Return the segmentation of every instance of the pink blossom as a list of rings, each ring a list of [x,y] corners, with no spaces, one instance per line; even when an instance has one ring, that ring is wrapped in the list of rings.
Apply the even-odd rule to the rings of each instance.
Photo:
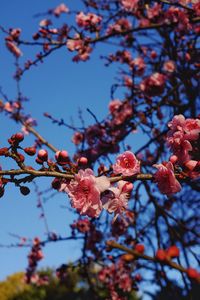
[[[181,190],[181,186],[179,182],[176,178],[174,174],[174,170],[173,166],[171,162],[166,163],[168,164],[155,164],[154,167],[158,169],[156,173],[154,175],[155,181],[158,185],[158,187],[161,193],[165,194],[168,196],[178,192]]]
[[[200,16],[200,4],[199,0],[197,0],[197,2],[193,4],[193,8],[197,16]]]
[[[117,125],[117,126],[122,124],[123,123],[131,117],[133,113],[133,111],[132,107],[130,103],[126,101],[122,102],[121,100],[117,99],[115,99],[109,103],[109,110],[113,117],[112,123],[114,124],[112,125]]]
[[[190,141],[193,141],[198,139],[199,138],[200,130],[200,120],[198,119],[186,119],[184,124],[183,125],[183,129],[185,133],[185,134],[184,138]]]
[[[131,77],[127,76],[125,76],[124,79],[124,85],[129,88],[132,88],[133,86],[133,81]]]
[[[109,188],[110,184],[109,180],[104,176],[99,177],[95,178],[93,171],[89,169],[84,170],[80,170],[73,180],[71,180],[69,184],[66,184],[64,189],[68,194],[71,200],[72,207],[76,208],[79,213],[83,215],[87,215],[91,217],[98,217],[102,209],[102,204],[100,198],[100,194],[104,191]],[[63,185],[61,189],[63,190]]]
[[[14,28],[10,31],[10,35],[14,40],[18,40],[19,37],[21,33],[21,29],[19,28]]]
[[[52,24],[51,20],[47,19],[42,19],[44,20],[41,20],[39,24],[41,27],[45,27],[51,25]]]
[[[6,102],[4,105],[4,110],[10,113],[15,111],[15,110],[20,108],[20,106],[19,102]]]
[[[28,127],[30,126],[31,127],[38,125],[37,124],[36,120],[30,117],[31,118],[28,118],[24,123],[24,127],[23,125],[21,129],[24,134],[28,135],[29,133]]]
[[[166,62],[165,62],[163,66],[164,71],[171,73],[173,73],[175,71],[176,67],[174,62],[170,60]]]
[[[160,4],[156,3],[153,3],[155,4],[151,7],[147,7],[147,15],[148,19],[152,20],[153,19],[159,16],[162,11],[162,6]]]
[[[74,39],[68,39],[67,44],[66,44],[68,49],[71,51],[78,50],[80,50],[83,46],[83,42],[79,37],[79,35],[75,35]]]
[[[125,10],[130,11],[136,10],[138,2],[140,1],[138,0],[121,0],[121,3]]]
[[[116,99],[112,101],[109,103],[109,110],[111,114],[115,114],[113,113],[115,112],[119,109],[122,104],[122,101],[118,100],[120,99]]]
[[[22,57],[22,53],[21,51],[14,42],[10,41],[8,41],[7,40],[6,45],[10,52],[12,52],[12,54],[14,54],[18,59],[21,55]]]
[[[89,220],[90,219],[88,219],[84,218],[86,219],[81,219],[77,221],[76,221],[71,225],[72,229],[77,229],[79,232],[84,233],[89,232],[89,231],[91,228],[91,224]]]
[[[172,122],[171,120],[168,124],[168,128],[169,127],[171,131],[173,131],[172,133],[176,131],[177,130],[182,130],[183,125],[185,122],[185,118],[184,116],[180,114],[181,115],[175,115],[172,120]]]
[[[59,17],[61,13],[68,13],[69,12],[69,8],[63,3],[62,3],[56,7],[53,11],[53,14],[57,17]]]
[[[146,67],[144,60],[142,57],[138,57],[134,59],[133,59],[130,64],[132,70],[133,68],[135,72],[135,74],[140,75],[142,75],[143,74]]]
[[[163,92],[165,84],[166,76],[160,73],[156,72],[157,73],[154,73],[150,76],[144,79],[140,84],[140,89],[145,93],[150,96],[155,96],[159,95]]]
[[[80,60],[85,61],[89,59],[92,49],[89,45],[89,40],[84,40],[86,41],[81,40],[79,34],[76,34],[74,38],[75,39],[68,39],[66,44],[67,48],[71,51],[76,51],[79,53],[73,58],[73,62],[74,61],[78,62]]]
[[[107,32],[108,36],[110,34],[120,33],[131,29],[132,28],[132,24],[125,18],[122,18],[118,20],[113,24],[112,24],[108,27]]]
[[[92,13],[88,13],[87,15],[82,12],[81,11],[78,15],[77,13],[76,19],[76,23],[77,21],[78,26],[87,28],[89,27],[93,27],[100,23],[102,21],[102,17],[101,17],[97,15]]]
[[[194,151],[196,151],[193,143],[199,139],[200,131],[200,120],[198,119],[187,119],[182,115],[177,115],[173,117],[172,121],[167,124],[170,129],[167,135],[167,143],[173,152],[177,157],[180,164],[185,164],[192,160],[197,160],[195,159],[191,159],[192,155],[194,155]]]
[[[72,138],[72,142],[76,145],[78,145],[82,142],[84,137],[82,133],[80,132],[75,132]]]
[[[119,155],[116,160],[116,162],[113,166],[113,170],[115,174],[121,174],[125,176],[131,176],[140,172],[140,163],[135,156],[131,151],[125,151],[124,153]]]
[[[187,13],[186,13],[182,10],[179,8],[171,6],[165,13],[164,20],[164,22],[168,24],[175,23],[176,23],[176,27],[175,30],[181,32],[186,30],[190,30],[192,28],[190,23],[189,20]]]
[[[119,181],[117,187],[113,187],[109,188],[110,189],[106,191],[102,198],[103,208],[107,210],[109,213],[113,213],[114,212],[116,216],[117,215],[122,213],[127,209],[128,205],[128,199],[130,198],[130,194],[133,188],[133,184],[125,181]]]

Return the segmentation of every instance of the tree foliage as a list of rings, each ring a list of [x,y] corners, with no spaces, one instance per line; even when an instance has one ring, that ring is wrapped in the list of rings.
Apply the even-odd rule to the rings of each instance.
[[[44,220],[47,238],[36,237],[31,241],[20,237],[20,242],[13,246],[30,247],[26,272],[26,283],[40,282],[41,278],[36,276],[38,263],[44,258],[42,249],[50,243],[72,240],[82,241],[82,255],[74,264],[77,268],[82,267],[89,289],[77,291],[77,297],[91,297],[100,299],[101,295],[96,294],[96,285],[100,282],[109,292],[109,297],[113,300],[129,299],[129,295],[140,287],[143,292],[149,295],[148,287],[154,285],[161,291],[157,298],[176,290],[178,297],[192,297],[200,280],[198,268],[199,260],[200,220],[197,212],[199,208],[200,145],[199,88],[199,59],[200,5],[199,1],[182,0],[178,1],[120,0],[105,1],[82,0],[72,11],[67,5],[62,4],[38,16],[46,16],[40,20],[38,29],[29,40],[23,39],[23,29],[0,27],[7,48],[15,58],[15,71],[14,78],[17,88],[16,98],[11,100],[7,94],[1,90],[2,100],[0,104],[0,111],[19,126],[21,131],[13,134],[1,149],[0,192],[1,198],[12,183],[18,188],[23,196],[27,196],[31,190],[30,183],[34,184],[41,215]],[[40,126],[32,116],[26,112],[25,105],[26,97],[22,94],[21,84],[27,73],[44,61],[60,48],[64,48],[73,62],[86,64],[97,48],[101,51],[101,58],[107,68],[116,67],[118,71],[111,88],[108,112],[102,120],[88,108],[88,112],[93,118],[93,124],[86,125],[83,116],[79,114],[81,125],[69,124],[64,120],[56,118],[51,112],[44,113],[45,119],[60,127],[66,127],[73,131],[72,140],[75,147],[73,155],[69,155],[67,149],[59,149],[40,134]],[[49,185],[57,194],[62,192],[70,202],[72,209],[77,212],[77,219],[71,226],[71,236],[62,236],[49,230],[41,193],[37,185],[41,177],[49,178]],[[47,297],[55,297],[68,287],[59,284],[53,276],[53,283],[41,288],[24,291],[20,299]],[[31,60],[28,55],[27,47],[40,48],[40,52]],[[96,280],[88,267],[94,262],[100,267]],[[62,281],[68,272],[65,266],[58,267],[57,276]],[[135,135],[138,131],[143,146],[135,148]],[[26,134],[30,135],[31,143],[25,147]],[[13,167],[6,169],[7,160],[13,162]],[[69,15],[68,24],[64,18],[65,14]],[[131,137],[133,141],[127,144],[127,138]],[[50,290],[55,283],[55,290]],[[21,60],[23,51],[25,59]],[[176,283],[174,277],[178,278]]]

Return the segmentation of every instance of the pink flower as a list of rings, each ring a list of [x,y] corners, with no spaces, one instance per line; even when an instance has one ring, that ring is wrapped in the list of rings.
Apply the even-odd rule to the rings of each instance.
[[[131,118],[133,114],[133,109],[131,104],[127,101],[122,102],[122,101],[116,99],[109,103],[109,109],[113,117],[113,119],[112,121],[113,125],[117,125],[117,126],[122,124]]]
[[[130,64],[131,68],[134,69],[135,73],[138,75],[142,75],[144,72],[146,66],[143,58],[142,57],[138,57],[134,59],[133,59]]]
[[[107,210],[109,213],[113,213],[114,212],[116,216],[119,214],[123,213],[127,208],[128,206],[128,199],[130,198],[130,194],[133,188],[133,184],[125,181],[119,181],[117,187],[112,187],[107,190],[104,194],[102,198],[103,208]]]
[[[160,73],[156,72],[157,73],[154,73],[150,76],[144,79],[140,84],[140,89],[145,93],[150,96],[156,96],[162,94],[164,89],[165,84],[166,76]]]
[[[105,190],[109,188],[110,184],[109,180],[104,176],[96,178],[92,170],[87,168],[85,171],[81,170],[76,174],[74,179],[70,181],[70,183],[65,185],[64,189],[68,194],[71,200],[72,207],[76,208],[79,213],[83,215],[87,215],[91,217],[98,217],[102,209],[102,204],[100,198],[100,193],[104,192]],[[63,190],[63,184],[61,189]]]
[[[184,124],[183,125],[183,129],[185,133],[185,139],[190,140],[188,141],[193,141],[198,139],[200,134],[200,120],[198,119],[186,119]]]
[[[195,146],[196,141],[199,139],[200,133],[200,120],[198,119],[187,119],[182,115],[177,115],[175,116],[174,116],[171,122],[169,122],[168,126],[170,129],[167,135],[167,143],[177,158],[178,163],[182,165],[189,166],[190,170],[194,164],[188,163],[191,161],[196,161],[196,156],[198,153],[198,147]]]
[[[14,28],[10,31],[10,35],[14,40],[18,40],[19,37],[21,33],[21,29],[19,28]]]
[[[181,190],[181,186],[174,174],[174,170],[173,166],[171,162],[166,163],[168,164],[156,164],[153,166],[159,170],[154,174],[155,181],[158,185],[158,187],[161,193],[165,194],[168,196],[175,193],[179,192]]]
[[[6,45],[10,52],[14,53],[12,54],[15,55],[18,59],[21,55],[22,57],[22,53],[21,51],[14,42],[8,41],[7,40]]]
[[[120,18],[122,19],[118,19],[115,23],[110,25],[107,30],[107,34],[109,35],[110,34],[114,34],[119,32],[120,33],[131,29],[132,28],[132,24],[125,18]]]
[[[168,124],[168,126],[170,129],[171,130],[170,133],[172,133],[178,130],[182,131],[183,126],[185,122],[185,118],[184,116],[180,114],[181,115],[175,115],[172,120],[172,122],[171,120]]]
[[[116,112],[122,105],[122,101],[118,100],[120,99],[116,99],[112,101],[109,103],[109,110],[111,114],[115,114],[113,113]]]
[[[85,61],[90,58],[89,57],[92,50],[92,48],[88,45],[89,40],[84,40],[86,41],[81,40],[79,33],[74,36],[74,39],[68,39],[66,44],[67,48],[71,51],[75,51],[75,50],[79,53],[73,58],[73,62],[74,61],[78,62],[80,60]]]
[[[100,23],[102,21],[102,17],[101,17],[97,15],[92,13],[88,13],[87,15],[82,12],[81,11],[78,15],[77,13],[76,19],[76,23],[77,21],[78,26],[87,28],[89,27],[93,27]]]
[[[91,224],[89,220],[89,219],[84,218],[86,219],[81,219],[77,221],[76,221],[71,225],[72,229],[77,229],[79,232],[84,233],[89,232],[91,228]]]
[[[67,44],[66,44],[68,49],[71,51],[80,50],[83,46],[83,42],[79,37],[79,35],[75,35],[74,39],[68,39]]]
[[[165,61],[163,68],[166,72],[173,73],[175,71],[176,67],[174,62],[170,60],[166,62]]]
[[[125,176],[131,176],[140,172],[140,163],[135,156],[131,151],[127,151],[118,156],[116,162],[113,166],[113,170],[115,174],[121,174]]]
[[[75,132],[72,138],[72,142],[76,145],[78,145],[83,141],[84,137],[82,133],[80,132]]]
[[[124,76],[124,85],[129,88],[132,88],[133,86],[133,82],[132,78],[128,76]]]
[[[68,13],[69,12],[69,8],[63,3],[59,5],[53,10],[53,14],[57,17],[59,17],[61,13]]]
[[[165,12],[164,21],[167,24],[176,23],[176,25],[175,30],[181,32],[185,31],[186,30],[190,30],[192,27],[190,23],[190,21],[186,12],[180,9],[181,8],[173,7],[172,6]]]
[[[41,27],[45,27],[51,25],[52,25],[52,24],[51,20],[47,19],[42,19],[44,20],[41,20],[39,24]]]
[[[19,102],[6,102],[4,105],[4,110],[10,113],[11,113],[20,108],[20,106]]]
[[[148,19],[152,20],[153,19],[159,16],[162,11],[162,6],[160,4],[156,3],[153,3],[155,4],[151,7],[147,7],[147,15]]]
[[[137,7],[137,3],[138,5],[139,0],[121,0],[121,3],[125,10],[130,11],[132,11],[136,9]]]

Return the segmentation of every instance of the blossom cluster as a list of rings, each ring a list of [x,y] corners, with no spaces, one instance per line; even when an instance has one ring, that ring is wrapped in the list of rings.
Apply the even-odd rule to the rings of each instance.
[[[28,255],[28,263],[29,263],[28,267],[26,271],[26,277],[25,277],[27,284],[33,281],[34,283],[37,277],[35,277],[35,271],[37,267],[38,262],[42,259],[44,258],[43,252],[42,251],[40,239],[36,237],[33,241],[33,245],[29,254]]]
[[[99,273],[98,276],[99,280],[105,284],[109,290],[111,298],[113,300],[117,299],[118,300],[122,300],[126,298],[121,298],[118,293],[120,290],[124,292],[129,292],[132,290],[133,284],[133,278],[131,277],[131,273],[130,266],[127,265],[123,259],[121,259],[117,262],[102,268]]]
[[[186,170],[191,177],[199,177],[199,171],[200,159],[199,152],[200,130],[200,119],[193,119],[189,118],[187,119],[182,115],[176,115],[168,125],[170,130],[167,135],[167,143],[171,150],[172,150],[173,154],[170,159],[172,163],[177,163]]]
[[[110,187],[110,183],[109,179],[105,176],[95,177],[93,172],[91,169],[80,170],[70,182],[61,184],[60,191],[65,191],[70,198],[72,207],[73,207],[82,215],[86,215],[92,217],[98,217],[104,207],[109,213],[114,213],[116,217],[119,214],[123,213],[127,208],[128,204],[128,200],[133,187],[132,183],[129,183],[125,181],[119,181],[117,187]]]

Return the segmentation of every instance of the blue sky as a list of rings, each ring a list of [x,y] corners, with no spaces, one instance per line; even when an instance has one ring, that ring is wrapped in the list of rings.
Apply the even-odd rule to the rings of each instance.
[[[57,51],[42,64],[32,69],[24,75],[21,83],[22,93],[31,100],[25,104],[26,112],[31,114],[38,122],[38,130],[52,143],[58,148],[65,149],[72,155],[75,148],[71,142],[72,132],[65,128],[58,128],[43,117],[43,112],[48,112],[54,116],[64,118],[67,123],[72,117],[75,124],[79,124],[78,115],[78,108],[82,109],[86,123],[93,123],[92,117],[86,111],[87,107],[101,119],[107,114],[107,109],[110,98],[110,87],[114,80],[116,67],[106,68],[103,61],[98,59],[106,47],[101,44],[99,48],[94,52],[89,62],[76,64],[71,62],[72,55],[64,48]],[[0,199],[0,243],[5,245],[17,241],[8,234],[11,233],[32,238],[38,235],[44,237],[44,222],[39,218],[40,212],[36,207],[37,198],[33,190],[28,197],[23,197],[15,187],[11,186],[6,191],[5,196]],[[13,28],[18,27],[22,28],[22,36],[30,40],[33,33],[37,31],[38,25],[41,18],[35,19],[34,15],[39,12],[44,12],[60,3],[56,0],[49,1],[45,0],[25,1],[27,0],[9,1],[1,0],[0,21],[1,25],[7,28]],[[69,225],[75,218],[72,213],[60,207],[67,204],[67,199],[65,195],[60,194],[45,203],[45,209],[50,229],[64,235],[69,234]],[[58,266],[63,262],[75,260],[80,254],[80,246],[75,242],[64,242],[47,246],[44,251],[45,257],[39,266]],[[0,85],[11,100],[16,97],[16,84],[12,78],[14,71],[14,58],[5,48],[3,40],[4,36],[1,33],[0,54]],[[0,281],[8,275],[16,271],[25,270],[27,263],[27,257],[28,249],[8,249],[0,248],[1,265],[0,272]],[[6,146],[8,138],[14,133],[20,130],[13,122],[0,114],[0,147]],[[21,47],[24,54],[23,59],[34,58],[37,49]],[[37,182],[41,190],[45,190],[50,185],[50,180],[40,178]],[[71,8],[79,9],[79,1],[64,1]],[[23,145],[30,145],[30,138],[26,139]],[[9,168],[10,164],[2,162],[3,168]],[[137,138],[137,143],[133,142],[136,150],[140,146]],[[63,21],[68,18],[65,14]],[[107,54],[111,50],[107,49]]]

